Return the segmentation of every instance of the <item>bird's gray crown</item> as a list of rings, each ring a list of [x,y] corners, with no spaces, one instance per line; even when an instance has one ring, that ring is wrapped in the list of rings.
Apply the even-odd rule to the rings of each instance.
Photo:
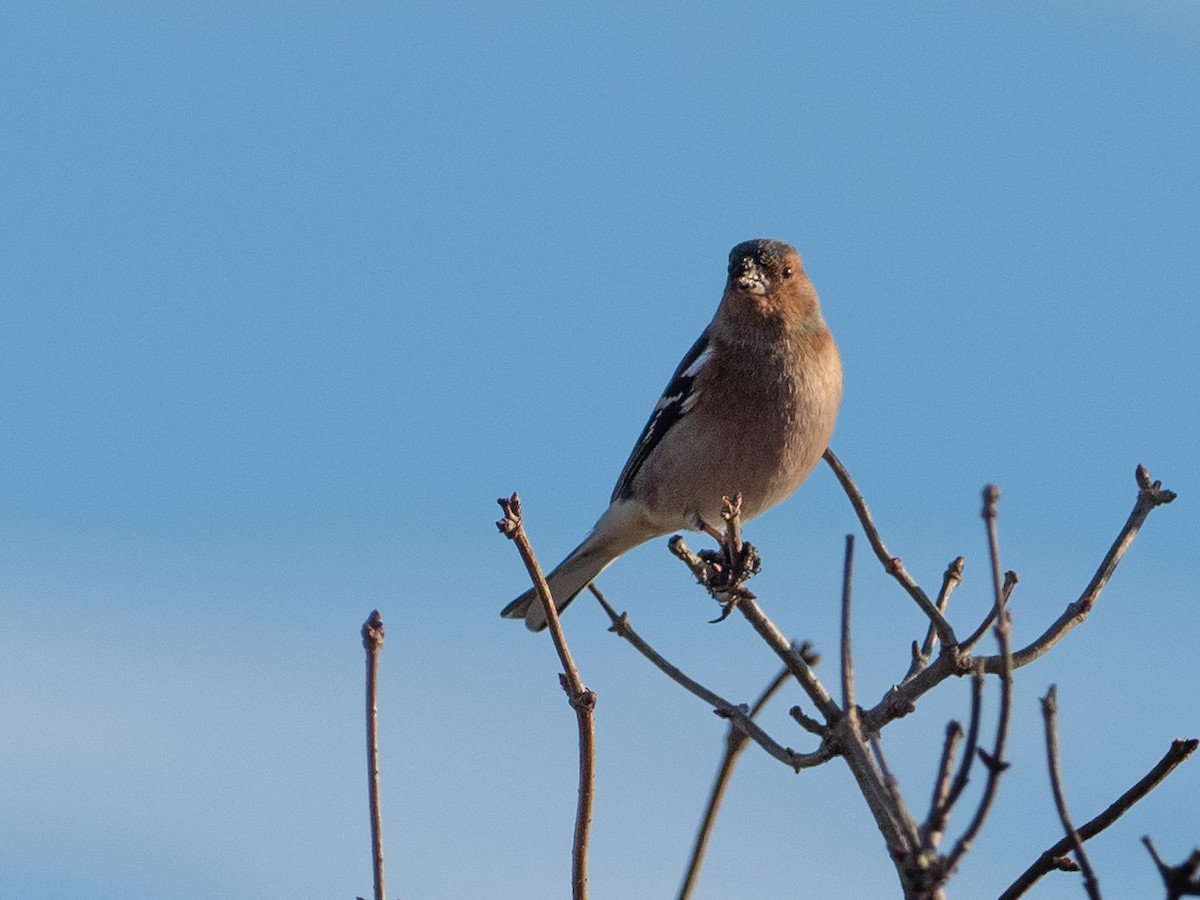
[[[788,256],[795,253],[795,248],[785,242],[769,239],[757,239],[738,244],[731,250],[729,260],[729,274],[735,277],[742,274],[751,266],[774,272],[779,270]]]

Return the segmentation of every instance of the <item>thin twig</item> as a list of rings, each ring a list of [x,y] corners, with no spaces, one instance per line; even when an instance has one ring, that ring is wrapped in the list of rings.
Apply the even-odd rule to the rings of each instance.
[[[1144,466],[1138,465],[1135,475],[1139,490],[1137,501],[1125,524],[1109,549],[1090,582],[1079,598],[1068,605],[1064,612],[1045,631],[1042,635],[1026,647],[1013,652],[1013,667],[1020,667],[1028,664],[1046,653],[1070,631],[1084,620],[1093,607],[1151,511],[1159,506],[1171,503],[1176,497],[1175,492],[1161,488],[1161,481],[1152,481]],[[987,666],[989,673],[999,671],[1000,661],[997,657],[988,657]]]
[[[1084,593],[1035,641],[1028,646],[1011,654],[1011,669],[1020,668],[1038,659],[1084,619],[1097,600],[1152,509],[1171,502],[1176,496],[1174,492],[1163,489],[1158,481],[1151,482],[1145,468],[1140,465],[1137,470],[1139,493],[1133,510]],[[943,651],[932,663],[907,681],[891,688],[877,704],[862,714],[863,727],[869,732],[877,731],[893,720],[911,712],[919,698],[949,677],[960,677],[972,673],[976,663],[970,654],[955,648],[951,651],[944,646]],[[998,674],[1005,663],[1000,655],[980,657],[988,674]]]
[[[797,771],[827,762],[834,755],[829,747],[823,746],[810,754],[799,753],[777,742],[752,720],[747,707],[732,703],[710,689],[691,678],[667,660],[639,635],[630,623],[627,614],[617,612],[594,585],[589,585],[589,589],[602,605],[612,624],[609,630],[625,640],[647,659],[674,681],[709,705],[720,716],[729,720],[731,724],[757,743],[773,757]]]
[[[851,619],[854,551],[855,540],[852,534],[846,536],[841,609],[841,669],[843,717],[840,724],[845,733],[841,743],[856,749],[869,745],[872,752],[862,754],[862,762],[868,763],[863,772],[857,771],[854,762],[851,766],[864,792],[871,790],[879,799],[880,805],[886,808],[891,823],[902,832],[906,847],[916,847],[919,842],[916,826],[908,812],[896,779],[889,768],[878,734],[864,735],[859,717],[860,711],[855,701]]]
[[[718,694],[688,676],[659,653],[637,633],[630,622],[627,613],[618,613],[594,584],[589,584],[589,589],[600,603],[612,622],[609,631],[626,640],[641,654],[670,678],[713,708],[718,708],[730,705]]]
[[[744,598],[738,605],[739,609],[754,628],[780,658],[828,722],[841,718],[841,711],[806,661],[771,621],[752,598]]]
[[[734,604],[740,609],[744,605],[750,608],[743,611],[747,618],[768,644],[777,654],[828,722],[840,717],[841,711],[803,657],[754,603],[754,596],[743,589],[735,589],[740,591]],[[686,563],[693,573],[705,571],[705,561],[689,549],[682,536],[676,535],[669,542],[669,550]],[[711,592],[712,588],[701,574],[698,580]]]
[[[847,716],[852,718],[852,727],[858,730],[858,717],[854,695],[854,673],[852,657],[851,618],[852,576],[853,578],[854,535],[846,535],[841,612],[841,660],[842,706]]]
[[[927,666],[937,642],[937,631],[932,620],[928,625],[925,637],[919,647],[914,640],[911,666],[902,681],[907,681]],[[952,592],[961,583],[964,569],[965,561],[962,556],[958,556],[948,566],[943,575],[943,581],[936,603],[937,610],[944,615]]]
[[[829,730],[828,726],[824,725],[814,718],[807,715],[803,711],[799,706],[794,706],[789,709],[789,715],[805,730],[814,735],[824,738],[828,735]]]
[[[736,607],[768,645],[782,660],[824,716],[829,727],[829,739],[834,741],[836,750],[840,751],[852,772],[894,859],[903,860],[913,849],[907,840],[907,831],[897,817],[897,812],[890,802],[882,777],[861,740],[846,725],[846,718],[807,664],[794,650],[753,598],[741,598]]]
[[[1097,877],[1083,846],[1083,842],[1073,824],[1067,806],[1061,775],[1057,729],[1057,702],[1056,685],[1051,685],[1045,698],[1041,701],[1044,723],[1048,765],[1053,795],[1060,820],[1082,873],[1084,886],[1090,900],[1100,900],[1101,896]]]
[[[1200,881],[1197,877],[1197,873],[1200,869],[1200,848],[1196,848],[1186,861],[1178,866],[1170,866],[1162,859],[1150,837],[1146,835],[1142,839],[1156,866],[1167,890],[1167,900],[1177,900],[1185,896],[1200,896]]]
[[[373,887],[375,900],[385,900],[385,891],[378,741],[378,677],[379,659],[385,636],[382,619],[378,610],[373,610],[363,625],[361,631],[363,644],[366,651],[366,704],[367,748],[369,804],[373,867]]]
[[[678,896],[678,900],[688,900],[696,883],[721,804],[737,761],[748,742],[746,734],[731,722],[726,738],[724,751],[695,839]],[[784,667],[765,688],[748,712],[749,719],[754,719],[767,703],[789,678],[789,671]]]
[[[880,806],[887,810],[889,820],[902,834],[906,847],[911,848],[918,844],[917,829],[905,806],[897,781],[890,770],[877,735],[872,734],[868,740],[862,729],[855,697],[851,618],[855,537],[850,533],[846,538],[841,605],[841,672],[843,717],[840,724],[845,733],[841,744],[853,748],[847,759],[865,794],[869,791],[875,795]],[[861,753],[861,748],[867,744],[874,754]],[[862,757],[856,766],[850,757]]]
[[[966,743],[960,765],[942,805],[931,818],[931,830],[940,832],[945,830],[950,812],[961,796],[969,781],[970,770],[975,761],[982,713],[982,701],[985,684],[985,677],[980,665],[972,675],[971,709],[968,724]]]
[[[962,642],[960,649],[965,652],[970,652],[994,625],[996,614],[996,607],[994,603],[989,609],[984,619],[972,634]],[[1003,587],[1005,608],[1008,605],[1012,592],[1019,580],[1018,574],[1014,571],[1009,571],[1004,573],[1004,583]]]
[[[563,668],[560,683],[576,713],[579,745],[579,787],[572,860],[572,895],[575,900],[587,900],[587,852],[594,797],[595,739],[594,718],[596,695],[584,686],[571,656],[551,593],[523,526],[519,497],[514,493],[511,497],[498,500],[505,516],[496,523],[502,534],[514,542],[531,578],[543,606],[553,642]]]
[[[991,754],[978,752],[987,769],[987,779],[974,818],[947,858],[945,873],[947,878],[953,873],[978,835],[995,799],[1001,775],[1008,766],[1003,757],[1011,717],[1012,667],[1009,618],[1004,605],[1004,595],[996,521],[999,490],[995,485],[988,485],[984,491],[983,516],[987,533],[993,580],[993,591],[996,610],[994,631],[1000,648],[1001,667],[999,672],[1001,685],[1000,706],[994,749]]]
[[[940,821],[936,818],[945,806],[948,794],[956,749],[964,734],[962,726],[958,721],[951,721],[947,727],[931,800],[929,813],[921,828],[921,844],[923,852],[932,852],[938,846],[944,826],[944,815]]]
[[[949,623],[917,583],[905,569],[900,559],[889,552],[875,525],[861,493],[846,469],[830,448],[825,450],[823,458],[832,470],[850,500],[873,550],[887,572],[892,575],[918,605],[933,624],[944,646],[955,646],[958,642]]]
[[[1077,833],[1082,841],[1086,841],[1108,828],[1139,801],[1153,790],[1200,746],[1200,739],[1175,739],[1161,759],[1138,781],[1099,814],[1078,828]],[[1064,837],[1046,850],[1000,895],[999,900],[1015,900],[1023,895],[1043,876],[1056,868],[1055,861],[1063,857],[1071,849],[1070,842]]]

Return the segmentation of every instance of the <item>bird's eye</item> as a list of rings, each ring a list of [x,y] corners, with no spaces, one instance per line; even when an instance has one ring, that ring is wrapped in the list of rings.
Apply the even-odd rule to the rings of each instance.
[[[784,278],[790,278],[793,274],[793,270],[791,266],[784,266],[782,270],[782,274]]]

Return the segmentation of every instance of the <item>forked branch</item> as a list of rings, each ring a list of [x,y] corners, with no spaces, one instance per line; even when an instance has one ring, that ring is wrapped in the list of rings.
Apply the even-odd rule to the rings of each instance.
[[[1195,849],[1186,861],[1177,866],[1171,866],[1165,862],[1159,854],[1149,835],[1142,838],[1160,874],[1167,892],[1167,900],[1175,900],[1187,896],[1200,896],[1200,879],[1197,874],[1200,870],[1200,848]]]
[[[1153,790],[1200,746],[1200,739],[1175,739],[1163,756],[1147,773],[1098,815],[1075,829],[1081,841],[1087,841],[1112,825],[1126,812]],[[1064,837],[1044,851],[1000,896],[997,900],[1015,900],[1025,894],[1037,881],[1050,872],[1060,868],[1059,861],[1072,849],[1070,840]]]

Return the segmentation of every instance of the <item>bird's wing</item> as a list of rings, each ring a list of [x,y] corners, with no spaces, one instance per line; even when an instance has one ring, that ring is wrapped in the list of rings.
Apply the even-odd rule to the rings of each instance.
[[[619,477],[611,498],[612,502],[630,497],[632,493],[632,483],[642,465],[672,427],[690,410],[697,400],[696,378],[711,353],[707,328],[680,362],[669,383],[656,405]]]

